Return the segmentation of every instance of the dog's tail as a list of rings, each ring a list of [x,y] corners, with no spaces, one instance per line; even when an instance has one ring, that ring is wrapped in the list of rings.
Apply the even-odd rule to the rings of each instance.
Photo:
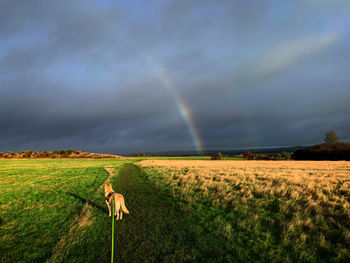
[[[126,207],[125,204],[125,202],[123,196],[121,198],[121,208],[124,213],[129,214],[129,212]]]

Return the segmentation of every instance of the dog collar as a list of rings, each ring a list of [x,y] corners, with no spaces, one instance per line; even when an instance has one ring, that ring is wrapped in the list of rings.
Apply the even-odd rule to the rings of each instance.
[[[114,193],[115,192],[111,192],[105,197],[108,202],[109,202],[109,200]]]

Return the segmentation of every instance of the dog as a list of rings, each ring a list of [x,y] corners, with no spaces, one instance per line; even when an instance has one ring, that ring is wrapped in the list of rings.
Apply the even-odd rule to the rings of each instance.
[[[114,192],[112,188],[112,184],[107,185],[107,184],[104,185],[105,191],[105,201],[107,205],[109,212],[109,218],[111,215],[111,207],[110,205],[112,201],[113,198],[114,200],[114,215],[117,215],[116,220],[122,219],[123,214],[122,212],[129,214],[129,212],[125,205],[125,203],[123,195],[119,194]],[[119,216],[119,210],[120,212],[120,219]],[[121,208],[121,212],[120,210]]]

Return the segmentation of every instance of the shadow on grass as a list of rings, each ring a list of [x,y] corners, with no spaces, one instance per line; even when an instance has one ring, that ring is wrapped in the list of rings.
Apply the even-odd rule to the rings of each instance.
[[[64,192],[67,194],[79,200],[83,203],[87,203],[95,208],[99,209],[100,211],[104,213],[106,212],[106,208],[103,207],[93,202],[92,201],[82,197],[73,193],[68,192]]]

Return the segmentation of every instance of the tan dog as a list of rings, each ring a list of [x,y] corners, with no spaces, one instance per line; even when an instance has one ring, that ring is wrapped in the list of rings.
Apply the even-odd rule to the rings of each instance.
[[[106,200],[105,201],[108,207],[109,211],[109,216],[111,216],[111,209],[110,205],[112,201],[113,198],[115,203],[114,208],[114,215],[117,215],[116,220],[118,220],[119,218],[119,211],[120,211],[120,220],[122,219],[123,211],[124,213],[129,214],[129,212],[126,207],[123,195],[119,194],[114,192],[112,188],[112,184],[109,185],[105,184],[105,196]],[[121,212],[120,209],[121,208],[122,211]]]

